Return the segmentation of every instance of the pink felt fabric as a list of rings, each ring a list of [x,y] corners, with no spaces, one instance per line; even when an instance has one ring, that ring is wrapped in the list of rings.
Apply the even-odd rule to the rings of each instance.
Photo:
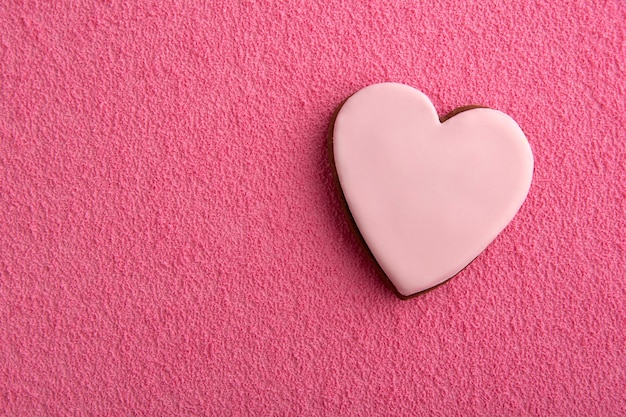
[[[0,415],[205,415],[626,416],[625,261],[626,7],[622,1],[345,1],[339,2],[287,1],[13,1],[0,5]],[[326,143],[332,113],[343,99],[366,85],[383,81],[405,82],[427,93],[441,114],[465,104],[482,104],[509,113],[527,134],[535,155],[535,175],[528,199],[513,222],[477,260],[450,282],[416,299],[401,302],[378,277],[372,261],[351,230],[334,183]]]

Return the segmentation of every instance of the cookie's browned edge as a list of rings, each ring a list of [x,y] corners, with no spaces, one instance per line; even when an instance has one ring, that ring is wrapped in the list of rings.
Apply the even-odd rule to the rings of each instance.
[[[341,109],[349,98],[340,103],[334,112],[331,119],[328,135],[328,154],[332,168],[335,185],[339,193],[343,208],[350,219],[349,224],[360,244],[373,260],[377,271],[385,284],[402,300],[407,300],[429,292],[448,282],[468,267],[476,258],[454,275],[434,286],[422,291],[406,296],[400,293],[380,266],[363,237],[351,213],[341,187],[335,163],[334,154],[333,138],[334,126],[336,119]],[[445,115],[440,117],[440,122],[443,123],[449,119],[465,111],[478,108],[486,108],[488,107],[477,105],[467,105],[455,109]]]

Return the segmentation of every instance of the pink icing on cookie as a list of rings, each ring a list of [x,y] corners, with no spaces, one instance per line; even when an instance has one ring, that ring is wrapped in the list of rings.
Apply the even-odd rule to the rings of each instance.
[[[367,86],[349,98],[339,111],[334,126],[333,142],[335,165],[342,189],[352,215],[362,235],[382,269],[401,295],[409,296],[440,284],[456,274],[478,256],[512,219],[524,201],[530,186],[533,169],[533,156],[525,135],[513,119],[499,111],[483,108],[464,111],[441,123],[434,107],[426,95],[411,87],[393,82]]]

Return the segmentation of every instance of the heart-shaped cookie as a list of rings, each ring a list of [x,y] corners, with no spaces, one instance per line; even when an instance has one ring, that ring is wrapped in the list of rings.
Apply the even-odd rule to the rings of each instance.
[[[438,285],[455,275],[477,257],[514,217],[525,199],[530,186],[533,169],[533,156],[527,139],[515,121],[504,113],[486,108],[473,108],[459,113],[441,123],[433,105],[425,94],[409,86],[393,83],[383,83],[369,86],[357,92],[346,101],[337,114],[333,131],[333,155],[338,178],[349,209],[361,234],[378,263],[401,297],[408,297]]]

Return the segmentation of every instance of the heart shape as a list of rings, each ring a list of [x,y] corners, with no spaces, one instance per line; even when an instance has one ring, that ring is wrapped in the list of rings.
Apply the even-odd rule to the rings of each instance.
[[[533,170],[533,156],[527,139],[515,121],[504,113],[489,108],[475,108],[459,112],[443,122],[439,120],[436,110],[426,95],[410,86],[393,83],[383,83],[369,86],[357,92],[344,103],[336,117],[333,130],[333,152],[336,172],[352,217],[374,257],[401,297],[407,298],[442,283],[455,275],[476,258],[510,222],[521,206],[529,191]]]

